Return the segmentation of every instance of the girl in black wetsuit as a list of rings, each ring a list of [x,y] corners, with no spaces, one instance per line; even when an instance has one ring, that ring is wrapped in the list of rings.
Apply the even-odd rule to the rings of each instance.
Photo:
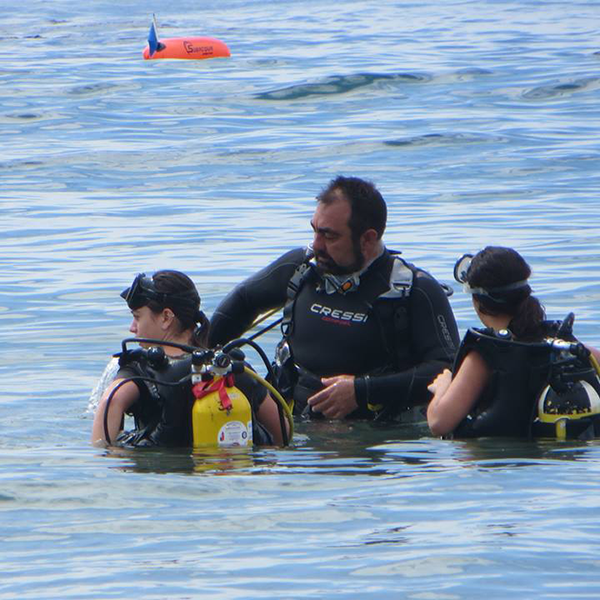
[[[94,444],[107,444],[104,421],[107,403],[113,389],[119,386],[111,398],[107,421],[109,440],[135,445],[190,446],[189,407],[190,385],[173,388],[159,385],[160,391],[155,394],[145,381],[130,381],[120,384],[131,376],[152,374],[152,366],[140,359],[121,368],[112,384],[106,389],[96,410],[91,439]],[[151,278],[139,273],[130,287],[120,294],[127,302],[133,316],[130,332],[140,338],[147,338],[197,347],[205,347],[208,331],[208,320],[200,308],[200,298],[193,282],[187,275],[177,271],[157,271]],[[258,421],[277,445],[282,443],[281,428],[276,404],[266,390],[246,375],[236,376],[236,384],[248,398]],[[175,347],[161,344],[169,364],[165,380],[179,381],[190,369],[190,355]],[[136,421],[136,430],[125,434],[121,432],[125,413],[133,414]]]
[[[459,352],[453,375],[447,368],[427,387],[434,395],[427,412],[427,420],[433,434],[444,436],[451,434],[470,437],[481,435],[522,435],[528,431],[536,390],[531,385],[536,369],[536,357],[531,349],[541,344],[511,344],[511,342],[541,342],[549,336],[554,338],[541,303],[533,296],[528,281],[532,269],[514,249],[500,247],[487,247],[474,256],[465,254],[455,265],[455,277],[473,297],[473,305],[478,316],[487,329],[468,332]],[[596,360],[600,360],[600,351],[589,348]]]

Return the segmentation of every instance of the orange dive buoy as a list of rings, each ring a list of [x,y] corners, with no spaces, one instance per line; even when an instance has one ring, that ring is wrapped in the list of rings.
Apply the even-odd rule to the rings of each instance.
[[[223,58],[230,57],[230,51],[225,43],[217,39],[209,37],[190,37],[170,38],[164,39],[159,41],[155,19],[154,18],[150,28],[148,40],[148,46],[144,49],[143,54],[144,59],[148,60],[161,59],[196,59]]]
[[[144,59],[197,59],[220,58],[230,57],[230,52],[227,46],[220,40],[208,37],[183,37],[181,38],[169,38],[161,40],[157,49],[151,57],[150,52],[150,46],[146,47],[143,52]]]

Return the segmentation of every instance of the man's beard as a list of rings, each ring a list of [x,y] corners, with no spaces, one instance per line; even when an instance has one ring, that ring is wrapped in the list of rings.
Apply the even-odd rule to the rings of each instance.
[[[346,266],[340,265],[336,262],[326,253],[315,251],[315,257],[317,261],[317,269],[321,274],[342,275],[348,275],[360,271],[364,266],[365,262],[365,258],[360,246],[360,239],[353,239],[353,253],[355,258],[353,262]]]

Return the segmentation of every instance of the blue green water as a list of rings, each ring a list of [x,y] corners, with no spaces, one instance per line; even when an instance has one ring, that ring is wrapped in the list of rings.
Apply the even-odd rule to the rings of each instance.
[[[577,336],[600,346],[600,253],[597,211],[600,188],[600,48],[598,2],[441,0],[435,3],[303,0],[267,2],[228,0],[205,6],[195,2],[11,2],[0,0],[0,132],[0,348],[0,599],[211,598],[409,598],[431,600],[474,598],[597,598],[599,583],[600,446],[595,442],[439,441],[421,425],[393,427],[340,423],[301,424],[294,448],[200,455],[162,451],[105,451],[89,447],[88,394],[127,331],[129,315],[118,295],[137,272],[169,267],[187,271],[198,284],[207,314],[233,285],[290,247],[308,242],[315,194],[337,173],[374,179],[389,203],[388,245],[448,283],[456,256],[489,243],[515,246],[533,265],[533,285],[553,319],[575,311]],[[194,62],[143,62],[141,56],[153,11],[163,37],[192,33],[217,37],[229,43],[231,59]],[[467,298],[458,290],[451,300],[461,331],[476,323]],[[271,333],[261,343],[271,353],[278,335]]]

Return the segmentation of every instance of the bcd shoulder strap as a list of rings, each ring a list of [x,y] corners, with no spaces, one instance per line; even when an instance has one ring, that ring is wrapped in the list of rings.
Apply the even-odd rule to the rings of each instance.
[[[374,307],[382,325],[382,335],[389,352],[395,359],[397,367],[406,363],[410,353],[409,344],[409,329],[410,321],[408,304],[414,281],[414,267],[395,254],[390,274],[389,289],[377,297]]]
[[[283,308],[283,313],[281,327],[282,333],[285,339],[291,334],[293,325],[293,311],[297,295],[304,282],[311,272],[311,266],[310,261],[314,255],[311,249],[307,247],[305,253],[304,261],[298,265],[287,284],[287,299]]]

